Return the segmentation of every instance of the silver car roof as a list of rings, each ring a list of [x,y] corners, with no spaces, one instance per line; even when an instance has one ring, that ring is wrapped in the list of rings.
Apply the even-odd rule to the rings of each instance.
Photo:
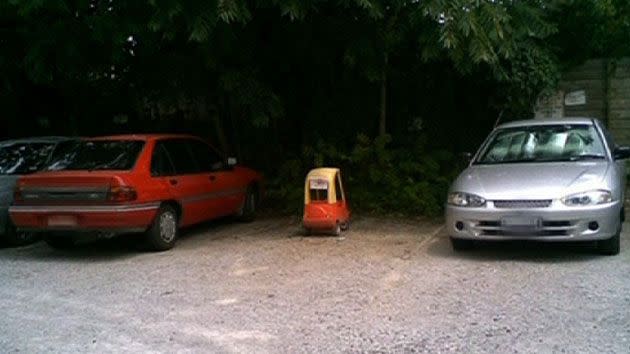
[[[24,138],[9,140],[0,141],[0,146],[9,146],[14,144],[35,143],[54,143],[72,140],[75,140],[76,138],[65,137],[61,136],[44,136],[42,137],[36,137]]]
[[[509,128],[530,126],[549,125],[576,124],[592,125],[596,119],[595,118],[579,117],[565,117],[567,118],[543,119],[535,119],[521,120],[509,122],[500,125],[496,128]]]

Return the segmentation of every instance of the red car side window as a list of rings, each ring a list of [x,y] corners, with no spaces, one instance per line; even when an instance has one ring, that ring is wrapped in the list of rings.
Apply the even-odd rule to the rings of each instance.
[[[189,141],[184,139],[176,139],[172,140],[167,140],[163,141],[164,147],[170,157],[175,169],[175,174],[182,175],[199,173],[200,169],[193,156],[189,145]]]
[[[164,147],[163,142],[157,142],[154,148],[151,163],[151,176],[170,176],[175,174],[175,170],[172,162],[167,152]]]
[[[225,167],[224,159],[215,151],[207,144],[201,141],[197,140],[191,140],[190,145],[193,154],[202,172],[207,172],[220,170]]]

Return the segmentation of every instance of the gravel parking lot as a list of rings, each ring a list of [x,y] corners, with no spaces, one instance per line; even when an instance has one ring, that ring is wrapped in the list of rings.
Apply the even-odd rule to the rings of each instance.
[[[249,225],[224,221],[203,225],[187,231],[174,250],[162,253],[143,253],[125,238],[82,245],[70,251],[56,251],[41,243],[18,249],[0,249],[0,347],[3,352],[439,352],[630,352],[630,235],[626,230],[622,237],[622,253],[614,258],[594,255],[588,245],[520,243],[484,244],[470,252],[454,253],[439,222],[364,218],[356,220],[344,238],[321,236],[301,237],[297,220],[289,218],[264,218]]]

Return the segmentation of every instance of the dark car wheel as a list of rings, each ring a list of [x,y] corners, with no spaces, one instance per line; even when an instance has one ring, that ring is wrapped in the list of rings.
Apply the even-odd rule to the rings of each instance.
[[[4,234],[2,238],[2,242],[8,246],[14,247],[26,245],[32,243],[38,239],[37,234],[30,232],[24,232],[18,231],[12,223],[7,223]]]
[[[597,248],[599,253],[603,255],[618,255],[620,252],[620,231],[616,235],[611,238],[606,240],[602,240],[597,242]]]
[[[51,248],[63,250],[70,249],[74,247],[76,243],[74,239],[72,237],[62,236],[47,236],[44,238],[44,242],[48,244]]]
[[[243,205],[241,209],[238,214],[238,220],[245,222],[250,222],[254,220],[257,207],[257,203],[258,203],[256,190],[252,187],[249,187],[247,191],[246,197]]]
[[[164,251],[173,248],[176,242],[179,232],[178,215],[175,209],[171,206],[167,205],[163,205],[159,210],[151,226],[146,233],[146,245],[150,251]]]
[[[472,240],[460,239],[451,237],[450,239],[452,246],[455,251],[459,251],[468,250],[472,248],[474,244]]]

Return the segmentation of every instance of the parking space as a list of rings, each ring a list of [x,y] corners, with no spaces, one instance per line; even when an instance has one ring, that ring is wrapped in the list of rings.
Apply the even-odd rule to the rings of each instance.
[[[81,245],[70,251],[53,250],[42,242],[22,248],[0,250],[0,347],[5,351],[44,352],[179,351],[204,352],[317,352],[392,351],[401,352],[561,352],[627,352],[630,348],[630,236],[626,230],[622,236],[622,254],[612,258],[593,254],[588,245],[522,243],[484,244],[469,252],[454,253],[439,221],[358,218],[343,238],[324,236],[302,237],[297,218],[264,218],[249,225],[223,221],[202,225],[186,232],[174,250],[161,253],[139,252],[131,241],[120,239]]]

